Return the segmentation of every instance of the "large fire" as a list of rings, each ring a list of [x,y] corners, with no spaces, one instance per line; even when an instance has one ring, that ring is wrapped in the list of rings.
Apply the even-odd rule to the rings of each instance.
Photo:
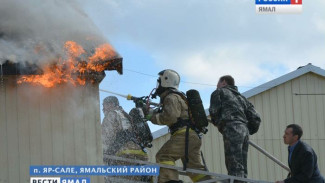
[[[38,75],[23,76],[16,81],[20,84],[25,83],[30,83],[34,85],[41,85],[45,87],[53,87],[58,84],[69,83],[75,85],[84,85],[86,82],[86,78],[80,76],[88,73],[97,72],[101,72],[105,70],[110,64],[109,60],[115,57],[116,53],[112,47],[108,44],[104,44],[99,46],[91,56],[84,56],[87,54],[82,46],[73,41],[67,41],[64,46],[67,58],[60,57],[53,63],[46,65],[42,68],[44,74]]]

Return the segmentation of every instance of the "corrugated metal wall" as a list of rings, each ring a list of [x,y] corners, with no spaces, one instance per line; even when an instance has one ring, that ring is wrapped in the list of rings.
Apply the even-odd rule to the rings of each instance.
[[[302,140],[311,145],[314,149],[318,156],[318,164],[322,174],[325,175],[325,99],[325,95],[295,95],[295,93],[302,94],[310,94],[325,93],[325,78],[321,76],[312,73],[308,73],[271,89],[254,96],[249,99],[260,113],[262,117],[262,124],[258,133],[250,137],[251,140],[275,156],[285,164],[287,164],[288,151],[282,137],[286,126],[292,123],[296,123],[302,126],[304,133]],[[284,179],[287,175],[286,171],[252,147],[250,145],[248,159],[248,177],[254,179],[272,181]],[[216,128],[210,125],[208,133],[204,136],[202,148],[209,170],[213,172],[227,174],[224,162],[224,155],[223,140],[221,135]],[[155,160],[154,155],[165,141],[169,138],[169,134],[154,140],[153,147],[149,152],[151,162]]]
[[[29,182],[29,165],[102,165],[102,152],[99,101],[99,95],[98,84],[77,87],[62,85],[53,88],[33,87],[26,85],[17,85],[14,76],[13,76],[0,81],[0,183],[20,183]],[[103,177],[97,176],[92,176],[90,182],[103,182]]]

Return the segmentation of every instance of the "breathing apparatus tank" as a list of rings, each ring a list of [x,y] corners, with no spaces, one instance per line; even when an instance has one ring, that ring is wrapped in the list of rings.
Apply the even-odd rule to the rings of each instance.
[[[204,109],[200,95],[198,91],[193,89],[186,91],[186,96],[188,104],[190,118],[192,122],[199,131],[205,134],[208,131],[206,127],[208,126],[208,121],[207,116]]]

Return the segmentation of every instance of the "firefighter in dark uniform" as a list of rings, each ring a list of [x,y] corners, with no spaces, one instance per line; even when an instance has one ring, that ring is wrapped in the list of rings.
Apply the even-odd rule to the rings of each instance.
[[[131,165],[130,163],[121,161],[115,161],[107,159],[107,155],[112,155],[127,158],[145,161],[148,161],[148,155],[142,149],[138,144],[137,140],[134,136],[131,126],[132,119],[122,108],[119,104],[118,99],[114,96],[109,96],[104,99],[103,104],[103,111],[105,115],[102,124],[102,135],[104,164],[109,165]],[[143,177],[139,176],[126,176],[125,179],[136,181],[142,181],[149,182],[147,175]],[[121,182],[121,180],[118,180],[118,177],[105,177],[105,182]]]

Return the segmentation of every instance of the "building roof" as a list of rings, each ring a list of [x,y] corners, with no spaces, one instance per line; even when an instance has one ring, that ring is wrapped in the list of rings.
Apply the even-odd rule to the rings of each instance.
[[[325,70],[315,66],[310,63],[305,66],[302,66],[300,67],[296,70],[284,75],[280,77],[263,84],[256,87],[252,89],[242,93],[246,98],[249,98],[265,91],[282,84],[288,81],[293,79],[310,72],[314,73],[321,76],[325,77]]]
[[[19,62],[17,63],[7,60],[2,63],[0,62],[1,69],[0,72],[1,75],[38,75],[43,74],[43,70],[40,67],[40,66],[34,63],[24,62]],[[123,74],[123,67],[122,62],[123,58],[119,56],[116,56],[116,57],[108,59],[108,60],[98,62],[98,65],[100,65],[104,66],[104,70],[113,71],[111,70],[116,70],[119,74]],[[81,62],[76,62],[76,64],[80,63]],[[94,74],[95,72],[91,73]]]
[[[251,97],[259,94],[265,91],[282,84],[293,79],[308,73],[310,72],[325,77],[325,70],[315,66],[310,63],[305,66],[300,67],[296,70],[284,75],[280,77],[265,83],[247,91],[242,93],[246,98],[250,98]],[[152,133],[154,139],[158,138],[168,133],[168,128],[167,126],[163,128]],[[208,111],[207,109],[206,112]]]

